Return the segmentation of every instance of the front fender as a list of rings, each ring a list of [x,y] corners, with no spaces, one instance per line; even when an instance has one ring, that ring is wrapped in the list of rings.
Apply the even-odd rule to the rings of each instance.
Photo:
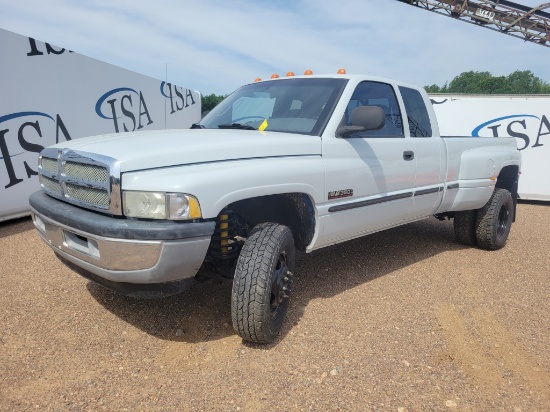
[[[132,172],[123,174],[121,188],[125,190],[158,191],[187,193],[195,196],[199,201],[203,218],[215,218],[224,207],[231,203],[241,200],[261,196],[285,193],[306,193],[315,204],[321,202],[323,198],[324,175],[321,157],[316,155],[237,160],[165,168]]]

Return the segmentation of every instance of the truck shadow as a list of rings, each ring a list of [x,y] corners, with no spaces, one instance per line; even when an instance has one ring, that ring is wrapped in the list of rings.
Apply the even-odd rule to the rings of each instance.
[[[357,286],[444,252],[465,248],[455,241],[452,222],[440,222],[432,218],[374,234],[320,250],[310,254],[298,253],[295,281],[292,300],[282,333],[281,340],[299,322],[309,302],[315,299],[328,299]],[[160,299],[145,300],[123,296],[90,282],[87,287],[91,295],[105,308],[126,322],[143,331],[160,339],[193,343],[223,339],[235,334],[232,326],[230,309],[231,283],[198,283],[180,294]],[[261,348],[275,347],[276,343]]]

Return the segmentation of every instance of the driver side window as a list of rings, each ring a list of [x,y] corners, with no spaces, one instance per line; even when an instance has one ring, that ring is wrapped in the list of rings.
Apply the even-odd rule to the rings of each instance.
[[[353,109],[360,106],[379,106],[384,112],[386,121],[383,127],[377,130],[372,130],[356,133],[349,137],[404,137],[402,117],[394,91],[391,85],[384,83],[370,81],[366,81],[359,84],[355,90],[348,104],[345,115],[347,125],[351,125],[350,120]]]

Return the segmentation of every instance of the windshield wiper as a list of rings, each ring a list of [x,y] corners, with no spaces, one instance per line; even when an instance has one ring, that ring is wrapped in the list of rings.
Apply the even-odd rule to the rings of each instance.
[[[234,129],[253,130],[257,130],[257,128],[249,125],[237,123],[233,123],[231,124],[220,124],[219,123],[218,128],[223,129]]]
[[[203,129],[206,127],[198,123],[193,123],[190,128],[193,129]]]

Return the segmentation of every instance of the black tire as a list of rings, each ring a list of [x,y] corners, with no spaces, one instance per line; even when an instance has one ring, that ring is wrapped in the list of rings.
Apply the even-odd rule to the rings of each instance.
[[[273,223],[264,223],[252,230],[241,251],[237,263],[233,283],[231,309],[233,326],[238,334],[246,341],[263,344],[273,342],[276,338],[282,327],[289,303],[292,284],[292,278],[295,267],[295,251],[294,242],[291,230],[285,226]]]
[[[485,206],[478,211],[476,222],[476,236],[479,247],[490,250],[497,250],[502,248],[506,243],[514,217],[514,209],[512,196],[507,189],[497,188]]]
[[[476,230],[477,210],[467,210],[465,211],[456,212],[454,218],[454,230],[456,239],[461,243],[468,246],[477,246]]]

